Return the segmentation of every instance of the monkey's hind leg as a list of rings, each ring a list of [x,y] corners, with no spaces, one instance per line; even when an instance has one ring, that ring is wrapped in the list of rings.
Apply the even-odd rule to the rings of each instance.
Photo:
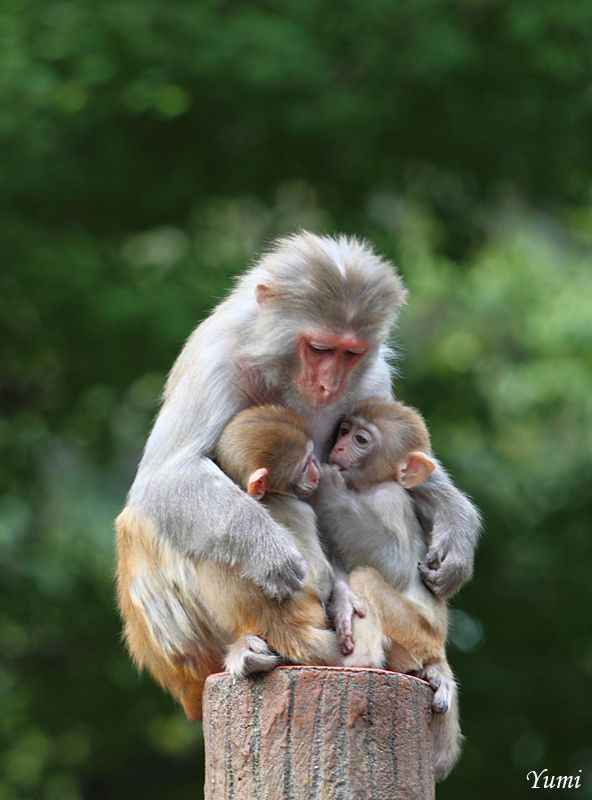
[[[278,656],[283,660],[296,664],[335,665],[341,663],[336,634],[330,628],[321,602],[316,593],[308,589],[299,590],[293,597],[280,603],[265,596],[263,592],[250,581],[242,576],[236,568],[214,562],[200,562],[195,568],[201,603],[207,608],[216,627],[234,642],[228,651],[226,665],[229,670],[252,671],[249,667],[261,663],[262,649],[261,640],[269,646],[267,655]],[[270,662],[264,659],[265,669]],[[246,657],[247,664],[242,663]]]
[[[446,778],[456,763],[460,755],[463,738],[460,727],[457,684],[448,661],[444,660],[425,665],[418,675],[428,681],[434,691],[432,706],[434,713],[432,723],[432,729],[434,744],[434,771],[436,780],[440,781]]]
[[[405,650],[412,660],[410,667],[441,660],[444,656],[444,634],[427,618],[424,610],[420,605],[406,597],[387,583],[381,575],[372,567],[364,567],[355,569],[350,576],[350,587],[360,596],[364,602],[375,610],[381,629],[391,642],[397,644],[393,651],[393,659]]]
[[[451,670],[447,662],[435,662],[426,665],[418,672],[418,676],[429,683],[434,692],[432,703],[432,708],[435,713],[446,713],[452,705],[453,697],[456,692],[456,683]]]
[[[208,675],[221,669],[225,642],[211,628],[204,608],[200,604],[194,592],[194,566],[191,561],[176,553],[156,537],[152,528],[146,520],[136,518],[126,508],[117,519],[117,585],[119,609],[123,620],[124,639],[134,662],[139,669],[147,669],[158,683],[180,702],[190,720],[201,720],[201,703],[204,681]]]
[[[317,595],[307,590],[301,590],[293,597],[280,604],[262,597],[257,590],[257,596],[250,605],[250,610],[257,613],[249,620],[245,620],[243,629],[256,634],[264,640],[272,650],[281,656],[284,663],[318,665],[336,665],[342,663],[336,634],[329,626],[324,609]]]

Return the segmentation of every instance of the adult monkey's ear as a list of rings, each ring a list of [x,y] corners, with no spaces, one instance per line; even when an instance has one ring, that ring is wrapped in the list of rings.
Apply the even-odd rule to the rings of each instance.
[[[426,454],[420,451],[413,451],[397,466],[396,475],[397,481],[406,489],[412,488],[423,482],[429,476],[436,466],[436,462]]]
[[[255,291],[256,300],[259,306],[263,307],[277,296],[277,294],[273,288],[267,285],[263,284],[257,284]]]
[[[268,470],[265,468],[260,468],[256,470],[249,476],[247,490],[248,495],[256,500],[261,500],[264,496],[267,490],[268,480],[267,482],[268,474]]]

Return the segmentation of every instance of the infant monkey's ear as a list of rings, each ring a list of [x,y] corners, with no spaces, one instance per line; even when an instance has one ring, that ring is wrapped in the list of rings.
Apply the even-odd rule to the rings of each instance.
[[[425,453],[420,451],[412,451],[407,455],[405,459],[398,464],[396,471],[396,479],[406,489],[412,488],[423,482],[429,476],[436,466],[435,460],[430,457]]]
[[[259,468],[252,473],[249,477],[247,491],[248,495],[256,500],[261,500],[264,496],[267,490],[267,486],[268,470],[265,468]]]

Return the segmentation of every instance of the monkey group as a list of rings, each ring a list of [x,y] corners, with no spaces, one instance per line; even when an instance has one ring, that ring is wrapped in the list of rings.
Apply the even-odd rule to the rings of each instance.
[[[406,293],[394,267],[358,239],[321,237],[304,232],[281,240],[241,278],[232,292],[192,334],[169,375],[162,405],[124,508],[117,520],[117,590],[127,646],[138,667],[145,667],[182,705],[189,719],[200,719],[202,691],[206,676],[224,667],[238,676],[288,663],[386,667],[420,675],[434,687],[435,776],[440,780],[451,770],[460,749],[456,687],[444,650],[447,622],[446,599],[471,577],[480,514],[431,455],[428,432],[419,414],[392,399],[386,340]]]
[[[298,605],[311,610],[310,627],[300,618],[296,623],[289,603],[285,612],[272,602],[266,615],[263,605],[251,610],[251,628],[236,628],[236,641],[227,650],[225,669],[237,676],[271,668],[279,663],[312,663],[381,668],[414,673],[427,680],[433,688],[435,777],[444,779],[458,758],[461,739],[455,681],[445,655],[447,616],[445,601],[439,600],[424,586],[416,567],[426,550],[426,541],[405,489],[423,482],[437,465],[429,455],[430,445],[426,425],[417,411],[391,400],[368,400],[356,407],[341,424],[327,464],[320,473],[305,420],[281,406],[254,406],[237,414],[224,429],[216,449],[216,463],[250,495],[265,503],[273,517],[290,531],[308,566]],[[321,546],[322,540],[341,575],[349,575],[348,584],[362,604],[353,620],[349,606],[340,602],[340,591],[335,586],[336,576]],[[330,597],[334,600],[327,613],[336,630],[337,642],[322,623]],[[304,501],[310,498],[317,513]]]

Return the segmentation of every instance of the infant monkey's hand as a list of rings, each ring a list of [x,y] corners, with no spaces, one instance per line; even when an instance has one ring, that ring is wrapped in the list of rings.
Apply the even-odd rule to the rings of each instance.
[[[330,489],[334,489],[340,492],[344,490],[346,485],[342,471],[336,465],[323,464],[320,471],[321,473],[320,488],[325,490]]]
[[[328,610],[329,615],[335,628],[343,655],[350,655],[354,649],[354,643],[352,633],[352,623],[354,615],[364,618],[366,614],[365,609],[361,601],[343,578],[336,578]]]

